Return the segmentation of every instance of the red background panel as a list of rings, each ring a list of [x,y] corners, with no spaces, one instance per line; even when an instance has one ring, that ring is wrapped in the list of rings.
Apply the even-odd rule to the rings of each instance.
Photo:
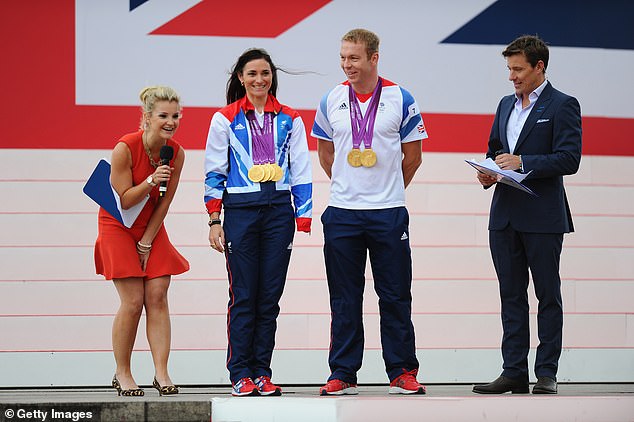
[[[93,149],[110,149],[122,134],[136,129],[140,116],[140,106],[79,106],[75,104],[75,5],[73,0],[59,0],[54,2],[35,0],[11,3],[11,16],[5,18],[0,28],[6,59],[0,69],[3,97],[0,113],[4,117],[0,148]],[[425,122],[430,138],[422,146],[426,152],[484,152],[493,115],[428,113],[423,111]],[[593,155],[634,156],[634,119],[585,116],[583,120],[584,135],[583,153]],[[204,149],[209,120],[215,108],[188,107],[176,138],[188,149]],[[299,110],[308,129],[312,126],[314,110]],[[311,149],[315,149],[315,139],[309,139]],[[200,7],[207,5],[212,2],[202,2]]]

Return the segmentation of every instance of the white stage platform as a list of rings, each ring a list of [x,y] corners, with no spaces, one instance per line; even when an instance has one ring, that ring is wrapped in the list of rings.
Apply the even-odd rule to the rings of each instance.
[[[387,387],[360,387],[360,395],[339,397],[318,397],[316,388],[312,391],[303,388],[298,392],[278,397],[256,397],[250,398],[212,397],[212,422],[297,422],[361,422],[422,421],[445,422],[478,421],[495,422],[522,421],[533,422],[601,422],[634,421],[634,385],[580,385],[560,385],[560,394],[553,396],[540,396],[529,394],[484,396],[471,393],[471,386],[429,386],[427,395],[407,396],[387,395]]]

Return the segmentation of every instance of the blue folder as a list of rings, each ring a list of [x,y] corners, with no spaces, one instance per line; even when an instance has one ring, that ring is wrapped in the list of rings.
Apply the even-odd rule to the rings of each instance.
[[[111,165],[107,160],[101,159],[93,171],[83,188],[83,192],[122,224],[127,227],[131,227],[145,205],[150,196],[148,195],[138,204],[128,209],[122,209],[120,202],[119,196],[113,188],[110,181]]]

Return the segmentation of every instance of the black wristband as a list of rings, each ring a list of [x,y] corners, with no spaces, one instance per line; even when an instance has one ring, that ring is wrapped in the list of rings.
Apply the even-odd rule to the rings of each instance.
[[[221,220],[219,219],[210,219],[208,223],[209,227],[213,226],[214,225],[219,225],[221,224]]]

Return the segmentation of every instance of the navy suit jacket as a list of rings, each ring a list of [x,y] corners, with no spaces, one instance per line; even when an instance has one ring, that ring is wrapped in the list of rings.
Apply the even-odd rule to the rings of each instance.
[[[521,232],[542,233],[565,233],[574,231],[572,219],[563,183],[563,176],[576,173],[580,165],[582,144],[582,134],[580,105],[576,99],[555,89],[549,81],[531,110],[520,134],[513,154],[521,155],[524,172],[533,172],[524,180],[524,184],[536,193],[537,197],[528,194],[520,190],[497,182],[491,205],[489,230],[502,230],[508,225]],[[510,152],[507,138],[507,123],[516,100],[515,95],[510,95],[502,98],[498,106],[489,139],[487,157],[493,157],[496,151]]]

